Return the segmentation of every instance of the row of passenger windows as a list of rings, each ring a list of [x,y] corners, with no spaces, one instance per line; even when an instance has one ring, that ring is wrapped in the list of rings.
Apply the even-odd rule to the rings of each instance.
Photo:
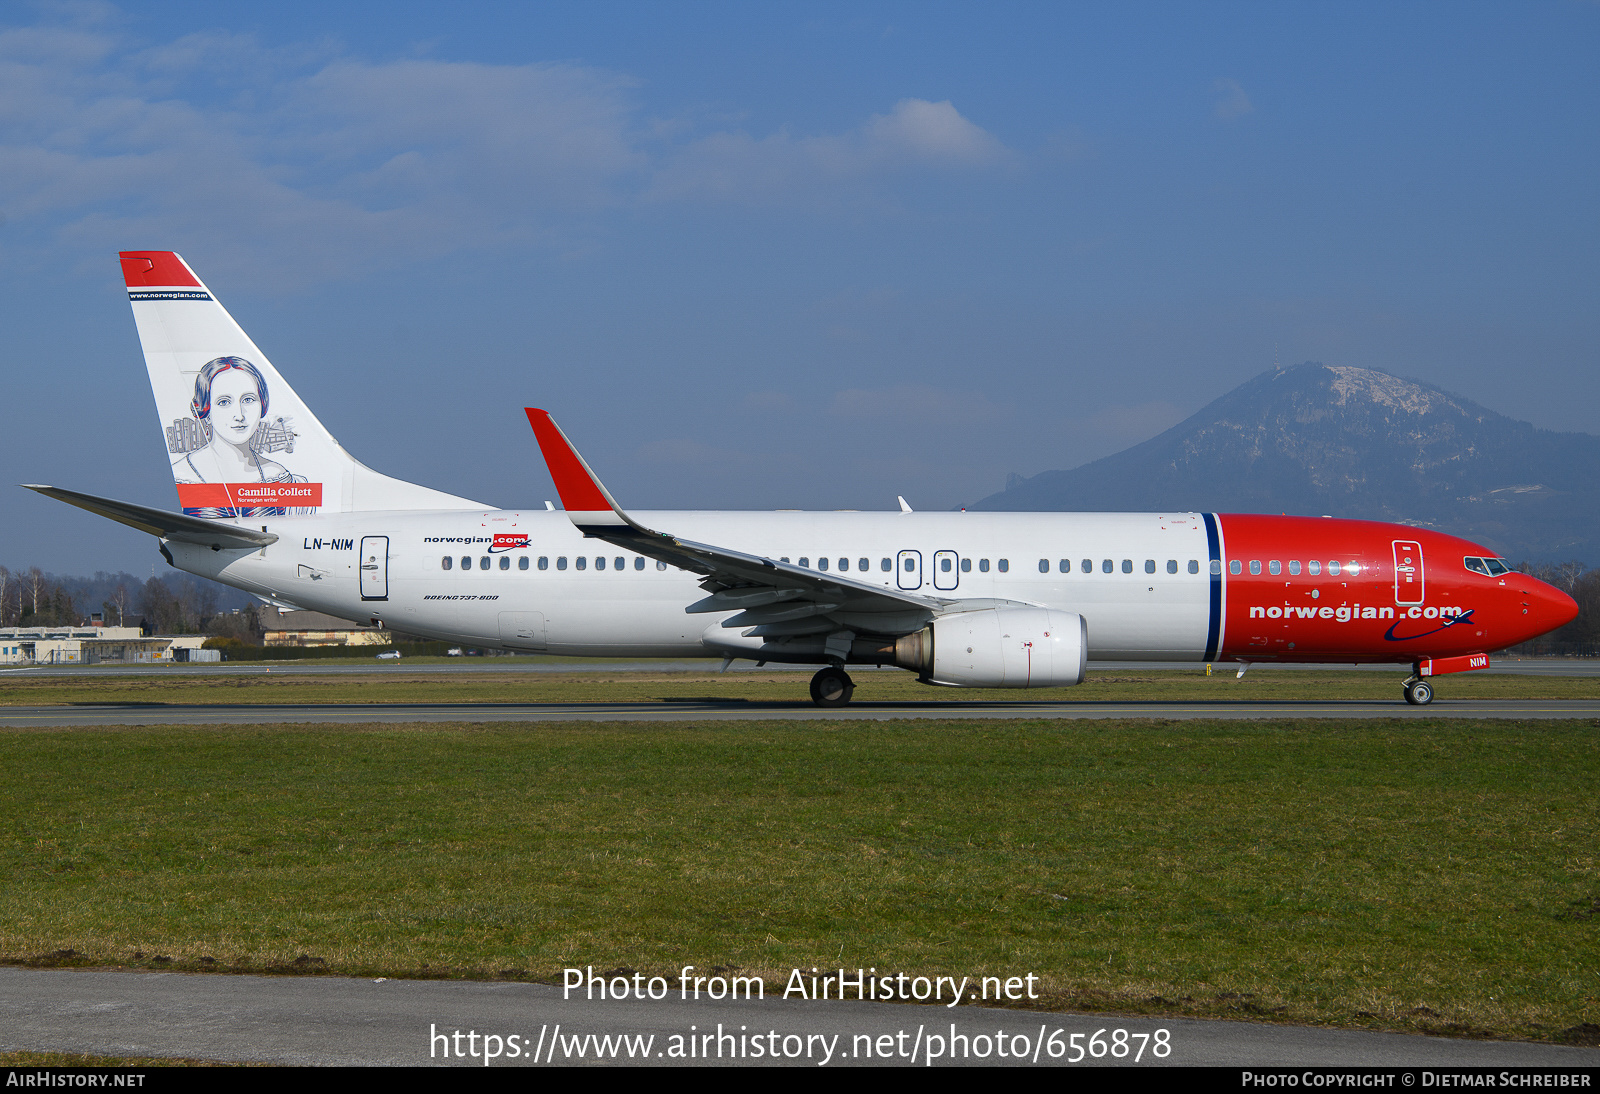
[[[494,557],[485,555],[477,558],[477,570],[489,570],[496,567]],[[955,561],[947,556],[937,559],[937,567],[946,574],[952,571]],[[608,561],[613,570],[625,570],[628,566],[628,559],[616,555]],[[1116,559],[1103,559],[1100,564],[1101,573],[1111,574],[1117,571]],[[577,556],[572,563],[576,570],[586,570],[591,562],[587,556]],[[1061,559],[1056,566],[1061,573],[1073,573],[1073,560]],[[607,570],[608,557],[594,556],[592,561],[594,570]],[[459,569],[468,571],[474,568],[473,556],[460,556]],[[1094,573],[1094,559],[1082,559],[1079,569],[1083,574]],[[1149,575],[1157,572],[1157,560],[1148,559],[1143,561],[1143,571]],[[1009,573],[1009,558],[996,559],[994,568],[1001,573]],[[862,573],[871,570],[870,559],[863,557],[856,560],[856,569]],[[516,569],[530,570],[530,557],[523,554],[516,559]],[[441,569],[448,571],[455,568],[456,560],[452,555],[441,558]],[[498,570],[512,569],[511,556],[502,554],[498,560]],[[974,559],[961,557],[958,568],[964,573],[972,571]],[[562,572],[568,569],[569,561],[566,556],[556,556],[555,569]],[[991,559],[976,559],[978,572],[990,573]],[[1120,565],[1121,573],[1134,573],[1134,560],[1122,559]],[[828,571],[833,560],[820,556],[816,561],[816,569]],[[646,568],[646,558],[636,556],[632,560],[632,568],[640,572]],[[841,556],[837,561],[837,569],[842,572],[850,570],[851,559]],[[884,572],[893,572],[894,562],[886,557],[880,560],[879,569]],[[916,558],[906,558],[903,565],[908,573],[915,572],[918,564]],[[1165,567],[1167,574],[1178,574],[1178,560],[1167,560]],[[1039,559],[1038,566],[1039,573],[1050,573],[1051,565],[1049,559]],[[539,570],[549,570],[551,559],[541,555],[536,562]],[[1187,562],[1187,573],[1200,573],[1200,562],[1192,559]],[[810,556],[799,556],[798,566],[811,568]],[[656,569],[666,571],[668,564],[657,560]],[[1330,563],[1330,573],[1338,573],[1338,563]],[[1298,562],[1291,564],[1291,573],[1299,573]],[[1252,573],[1259,573],[1259,563],[1252,563]],[[1239,563],[1234,562],[1232,572],[1239,573]],[[791,559],[784,557],[779,560],[787,564]],[[1312,563],[1312,573],[1316,573],[1316,563]]]
[[[1467,558],[1464,563],[1468,569],[1494,576],[1511,571],[1503,559]],[[1357,576],[1362,570],[1360,563],[1329,560],[1325,565],[1327,574]],[[1317,559],[1304,563],[1304,572],[1312,576],[1321,575],[1324,564]],[[1267,573],[1277,576],[1284,571],[1285,562],[1269,559],[1265,564]],[[1098,565],[1101,573],[1112,574],[1119,568],[1116,560],[1103,558]],[[628,558],[614,555],[608,562],[613,570],[628,569]],[[490,570],[496,566],[492,555],[477,558],[477,570]],[[1079,572],[1089,574],[1095,572],[1095,560],[1085,558],[1079,562]],[[1057,570],[1064,574],[1074,572],[1073,559],[1059,559]],[[1302,573],[1301,560],[1288,560],[1287,573],[1296,577]],[[937,565],[942,572],[951,572],[955,561],[948,557],[939,557]],[[586,570],[591,563],[587,556],[577,556],[572,563],[576,570]],[[608,557],[595,555],[592,561],[594,570],[607,570]],[[1144,574],[1158,573],[1157,560],[1145,559],[1142,566]],[[498,570],[512,569],[512,556],[501,554],[498,559]],[[460,556],[459,566],[463,571],[475,568],[473,556]],[[1263,572],[1262,560],[1249,560],[1249,573],[1257,576]],[[1241,575],[1245,564],[1240,559],[1229,562],[1230,574]],[[847,556],[836,559],[837,570],[842,572],[851,570],[851,561]],[[1133,574],[1135,565],[1132,559],[1121,559],[1120,572]],[[1179,561],[1170,559],[1165,562],[1166,574],[1179,574]],[[441,569],[449,571],[457,565],[453,555],[441,558]],[[856,560],[856,569],[864,573],[871,569],[870,559],[862,557]],[[523,554],[517,558],[516,569],[530,570],[530,557]],[[828,571],[833,561],[825,556],[816,559],[816,569]],[[882,572],[893,572],[894,564],[889,557],[880,559],[879,567]],[[959,569],[964,573],[973,570],[973,558],[960,558]],[[646,558],[634,556],[631,568],[640,572],[646,568]],[[1200,573],[1200,561],[1192,559],[1186,563],[1187,574]],[[566,556],[556,556],[555,570],[568,570],[569,561]],[[1041,558],[1037,561],[1039,573],[1050,573],[1051,560]],[[551,560],[547,555],[537,558],[538,570],[549,570]],[[978,572],[990,572],[990,559],[976,559]],[[996,560],[995,569],[1002,573],[1009,572],[1009,559]],[[904,560],[906,572],[914,572],[918,563],[913,557]],[[799,556],[798,566],[811,568],[810,556]],[[656,570],[667,570],[667,562],[656,561]],[[1220,563],[1212,562],[1211,572],[1220,573]],[[788,564],[790,558],[784,557],[779,560]]]
[[[1511,571],[1503,559],[1469,557],[1464,560],[1468,569],[1494,576]],[[594,570],[626,570],[630,564],[625,556],[593,556],[592,563]],[[1360,563],[1329,560],[1325,565],[1329,576],[1357,576],[1362,570]],[[1104,559],[1098,564],[1101,573],[1133,573],[1135,564],[1131,559]],[[1304,573],[1313,576],[1321,575],[1324,564],[1317,559],[1304,563]],[[1265,564],[1267,573],[1275,576],[1283,573],[1285,562],[1269,559]],[[493,556],[479,556],[476,569],[489,571],[497,566]],[[1079,562],[1078,572],[1089,574],[1096,570],[1095,560],[1086,558]],[[1074,572],[1073,559],[1059,559],[1055,567],[1063,574]],[[947,573],[952,571],[954,560],[947,556],[937,559],[938,570]],[[1286,563],[1288,575],[1297,576],[1302,573],[1302,561],[1290,560]],[[571,563],[576,570],[586,570],[590,564],[588,556],[577,556]],[[1145,559],[1142,566],[1144,574],[1158,573],[1157,560]],[[503,554],[498,557],[498,570],[512,569],[512,556]],[[473,556],[460,556],[459,566],[463,571],[475,568]],[[1229,562],[1230,574],[1241,575],[1245,564],[1241,559]],[[1249,574],[1260,575],[1263,571],[1262,560],[1249,560]],[[820,556],[816,561],[816,569],[827,572],[834,560]],[[448,571],[456,567],[456,560],[452,555],[441,558],[441,569]],[[849,557],[839,557],[836,561],[837,570],[843,572],[852,569]],[[856,559],[856,569],[861,572],[871,571],[871,563],[867,557]],[[516,559],[516,569],[530,570],[530,556],[522,555]],[[1170,559],[1165,562],[1165,573],[1179,574],[1179,561]],[[646,558],[634,556],[631,563],[632,570],[646,570]],[[973,569],[973,558],[960,558],[959,569],[965,574]],[[1186,565],[1187,574],[1200,573],[1200,561],[1191,558]],[[566,556],[556,556],[555,570],[568,570],[569,561]],[[886,557],[880,560],[879,567],[882,572],[893,572],[894,562]],[[989,572],[991,567],[989,558],[976,559],[978,572]],[[1051,572],[1051,560],[1040,558],[1037,570],[1042,574]],[[538,570],[549,570],[551,561],[547,555],[537,558]],[[996,560],[995,569],[1001,573],[1009,572],[1009,559]],[[906,557],[903,564],[907,572],[915,572],[918,560]],[[799,556],[798,566],[811,568],[810,556]],[[1220,573],[1220,562],[1212,561],[1211,573]],[[665,571],[669,564],[657,560],[655,568]],[[784,557],[779,560],[788,564],[790,558]]]
[[[959,569],[962,573],[972,572],[975,560],[978,572],[986,573],[991,571],[991,559],[959,558]],[[956,560],[947,556],[938,558],[936,565],[941,572],[950,573],[957,565]],[[1109,574],[1118,571],[1117,559],[1103,559],[1099,565],[1101,572]],[[1072,573],[1074,569],[1073,559],[1060,559],[1057,565],[1060,573]],[[1085,574],[1095,572],[1096,565],[1093,559],[1082,559],[1078,569]],[[1009,573],[1009,559],[1001,558],[994,562],[994,569],[1001,573]],[[1153,574],[1157,572],[1157,560],[1148,559],[1143,562],[1143,572]],[[1134,573],[1134,560],[1124,559],[1120,563],[1121,573]],[[1169,574],[1179,574],[1179,561],[1167,560],[1164,567]],[[903,565],[906,572],[915,572],[918,562],[916,558],[905,558]],[[1039,573],[1049,573],[1051,569],[1050,559],[1039,559],[1038,566]],[[890,558],[881,558],[879,566],[883,572],[891,572],[894,567]],[[1201,572],[1198,560],[1188,560],[1187,573],[1194,574]],[[857,561],[857,570],[870,571],[870,559],[860,557]],[[844,572],[850,569],[850,558],[838,558],[837,569]],[[817,569],[825,571],[830,568],[830,559],[817,558]],[[799,556],[798,565],[810,568],[811,562],[809,556]],[[791,559],[784,557],[779,560],[786,563]]]
[[[492,556],[480,556],[476,567],[481,570],[490,570],[495,564]],[[628,560],[622,556],[616,556],[610,560],[611,568],[619,571],[627,568]],[[585,556],[577,556],[573,562],[575,570],[584,570],[588,568],[590,560]],[[608,560],[605,556],[594,556],[593,565],[595,570],[607,570]],[[522,555],[517,558],[517,570],[530,570],[530,556]],[[497,566],[501,570],[511,570],[511,556],[500,555]],[[455,567],[455,559],[451,556],[444,556],[441,560],[441,569],[448,571]],[[637,571],[646,569],[646,558],[635,556],[632,561],[632,568]],[[555,569],[563,571],[568,568],[569,561],[566,556],[558,556],[555,560]],[[459,563],[461,570],[471,570],[473,566],[473,557],[461,556]],[[539,556],[536,567],[540,570],[549,570],[551,559],[547,556]],[[664,562],[658,560],[655,564],[657,570],[666,570],[669,566]]]
[[[903,560],[903,568],[908,573],[914,573],[918,566],[918,558],[908,557]],[[893,572],[894,562],[886,557],[879,560],[879,569],[883,572]],[[938,565],[943,572],[950,572],[953,567],[953,559],[946,557],[939,559]],[[856,569],[865,573],[871,569],[870,559],[862,557],[857,560]],[[973,568],[974,559],[963,557],[960,561],[960,572],[970,572]],[[820,557],[816,559],[816,568],[822,571],[829,571],[831,563],[829,558]],[[978,572],[990,572],[991,560],[984,558],[976,560]],[[1000,573],[1009,572],[1009,559],[1001,558],[996,561],[995,568]],[[850,558],[842,557],[837,560],[837,568],[841,573],[850,570]],[[805,568],[812,568],[810,556],[800,556],[796,564]],[[790,557],[784,556],[779,561],[786,563],[790,562]]]
[[[1119,568],[1115,559],[1103,559],[1100,563],[1100,572],[1108,574],[1114,573]],[[1142,565],[1143,572],[1147,574],[1155,574],[1159,568],[1155,559],[1145,559]],[[1060,573],[1073,573],[1073,561],[1069,559],[1060,559],[1057,564],[1057,568]],[[1094,572],[1095,564],[1093,559],[1082,559],[1078,571],[1086,574]],[[1134,560],[1124,558],[1120,563],[1120,571],[1125,574],[1134,573]],[[1179,574],[1179,561],[1170,559],[1165,562],[1165,572],[1169,574]],[[1190,559],[1187,563],[1186,569],[1189,574],[1198,574],[1200,570],[1199,560]],[[1049,559],[1038,559],[1038,572],[1043,573],[1050,573],[1051,565]]]
[[[851,570],[851,560],[847,557],[838,557],[837,562],[837,569],[842,572]],[[823,571],[829,571],[831,563],[828,557],[819,557],[816,561],[816,569]],[[870,559],[863,557],[856,560],[856,568],[862,572],[871,570]],[[890,558],[881,558],[880,569],[884,572],[891,572],[895,566]],[[809,556],[800,556],[797,564],[802,567],[811,568],[811,560]],[[791,558],[784,556],[778,560],[788,564]]]
[[[1362,570],[1360,563],[1352,562],[1342,564],[1337,560],[1331,560],[1326,563],[1328,576],[1339,576],[1342,572],[1349,576],[1357,576]],[[1311,560],[1305,564],[1305,573],[1314,576],[1321,575],[1323,564],[1317,560]],[[1269,560],[1266,564],[1267,572],[1272,575],[1281,575],[1284,565],[1280,560]],[[1300,575],[1302,571],[1302,563],[1298,560],[1289,560],[1287,566],[1289,575]],[[1257,575],[1262,573],[1262,561],[1252,559],[1248,564],[1250,574]],[[1229,564],[1229,572],[1234,575],[1241,574],[1243,566],[1242,560],[1232,560]]]

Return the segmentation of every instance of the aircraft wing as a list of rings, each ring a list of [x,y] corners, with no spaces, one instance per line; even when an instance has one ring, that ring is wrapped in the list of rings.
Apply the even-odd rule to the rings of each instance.
[[[278,541],[277,535],[156,509],[39,484],[22,484],[26,488],[164,539],[221,549],[257,549]]]
[[[526,412],[569,518],[582,533],[703,576],[701,584],[711,595],[685,608],[691,614],[739,610],[739,614],[723,622],[724,627],[755,628],[753,635],[780,635],[820,629],[820,616],[851,628],[876,634],[903,634],[915,631],[956,602],[860,581],[840,574],[825,573],[726,548],[691,541],[639,525],[623,511],[547,412],[529,407]]]

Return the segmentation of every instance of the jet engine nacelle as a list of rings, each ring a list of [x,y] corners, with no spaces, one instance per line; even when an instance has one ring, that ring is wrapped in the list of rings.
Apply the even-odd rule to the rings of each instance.
[[[937,618],[923,630],[895,641],[895,664],[916,671],[928,683],[953,686],[1009,688],[1074,686],[1084,680],[1088,651],[1086,623],[1082,615],[1039,608],[1016,607],[957,613]]]

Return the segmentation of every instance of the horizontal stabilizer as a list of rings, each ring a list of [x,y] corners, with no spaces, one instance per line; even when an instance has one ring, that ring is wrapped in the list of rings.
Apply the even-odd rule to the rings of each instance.
[[[164,539],[219,549],[257,549],[278,541],[278,535],[218,523],[208,520],[39,484],[22,484],[26,488]]]

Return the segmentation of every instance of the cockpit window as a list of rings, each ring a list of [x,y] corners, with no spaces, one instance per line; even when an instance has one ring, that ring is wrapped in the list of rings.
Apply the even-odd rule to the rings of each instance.
[[[1487,564],[1487,560],[1477,557],[1465,557],[1464,562],[1465,566],[1468,570],[1489,576],[1489,569]]]
[[[1465,557],[1464,562],[1467,569],[1484,575],[1497,577],[1507,573],[1513,572],[1513,568],[1508,565],[1504,559],[1475,557]]]

